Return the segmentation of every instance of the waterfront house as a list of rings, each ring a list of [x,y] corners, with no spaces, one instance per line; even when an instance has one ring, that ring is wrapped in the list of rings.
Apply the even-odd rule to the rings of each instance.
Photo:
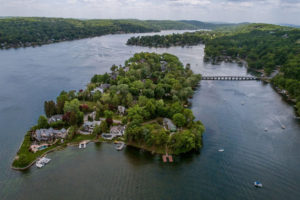
[[[119,114],[124,115],[125,114],[126,108],[123,106],[118,106],[118,110]]]
[[[50,141],[56,139],[62,139],[66,138],[67,134],[67,130],[63,128],[64,129],[58,130],[56,130],[52,128],[48,128],[50,129],[39,129],[34,132],[33,137],[35,140],[39,142],[44,141]]]
[[[110,134],[114,135],[115,136],[123,136],[125,132],[126,127],[124,126],[119,125],[117,126],[112,126],[110,130]]]
[[[162,61],[160,62],[161,66],[161,71],[164,72],[167,70],[167,62],[166,61]]]
[[[63,115],[54,115],[49,118],[48,119],[48,123],[50,124],[55,122],[60,121],[63,119]]]
[[[100,93],[104,93],[106,89],[108,89],[110,86],[110,84],[101,84],[100,86],[95,88],[95,89],[91,91],[91,94],[95,94],[98,90]]]
[[[93,122],[89,121],[85,121],[83,125],[83,131],[85,132],[92,133],[94,129],[96,126],[96,125],[100,125],[101,123],[101,121],[91,121]]]
[[[171,119],[165,118],[163,120],[163,124],[166,129],[172,131],[170,132],[175,132],[177,129],[175,125],[174,124]]]

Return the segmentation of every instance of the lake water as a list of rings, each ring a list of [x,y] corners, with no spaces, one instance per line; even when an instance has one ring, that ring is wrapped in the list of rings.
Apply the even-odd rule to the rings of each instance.
[[[130,47],[125,45],[128,38],[134,35],[146,35],[144,34],[128,34],[124,35],[113,35],[60,43],[33,48],[0,50],[0,139],[1,143],[0,158],[0,200],[69,199],[205,199],[300,199],[300,123],[294,118],[295,114],[293,108],[282,100],[281,96],[274,92],[270,85],[257,81],[202,81],[192,100],[192,108],[195,116],[205,124],[204,146],[200,154],[190,154],[175,158],[175,163],[165,165],[158,156],[129,147],[119,153],[109,144],[89,144],[84,150],[73,147],[47,155],[53,160],[43,169],[32,168],[25,172],[14,171],[9,168],[26,131],[34,124],[43,112],[43,104],[45,100],[55,99],[61,90],[83,89],[93,75],[108,72],[112,64],[122,64],[136,52],[145,51],[162,53],[167,52],[177,55],[184,64],[189,63],[194,71],[206,75],[248,75],[246,69],[233,64],[212,65],[203,63],[204,49],[203,45],[188,48],[174,47],[167,49],[151,49],[143,47]],[[256,179],[265,185],[262,189],[254,188],[253,183]],[[281,129],[278,119],[286,126],[285,130]],[[225,149],[222,153],[217,150],[221,148]],[[268,127],[268,132],[263,131]]]

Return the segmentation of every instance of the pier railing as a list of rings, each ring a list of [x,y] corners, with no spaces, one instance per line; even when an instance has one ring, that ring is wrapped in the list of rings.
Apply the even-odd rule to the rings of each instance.
[[[243,81],[256,80],[260,80],[260,79],[256,77],[244,76],[202,76],[202,80],[230,80]]]

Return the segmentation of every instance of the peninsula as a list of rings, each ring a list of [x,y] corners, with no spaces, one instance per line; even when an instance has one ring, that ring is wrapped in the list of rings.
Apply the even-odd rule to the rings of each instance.
[[[123,141],[128,145],[144,149],[159,154],[167,153],[175,155],[201,149],[202,143],[202,135],[204,131],[204,125],[199,121],[195,121],[195,117],[189,107],[189,98],[193,97],[193,92],[201,79],[201,74],[194,74],[188,65],[184,67],[177,57],[170,54],[138,53],[125,62],[124,66],[112,65],[110,73],[93,76],[86,89],[77,91],[61,92],[56,101],[48,101],[44,102],[45,116],[39,116],[37,125],[32,127],[27,133],[21,146],[12,164],[13,169],[21,170],[29,167],[40,157],[48,152],[87,140],[98,141],[107,141],[116,140]]]
[[[223,61],[230,62],[245,63],[249,69],[260,74],[262,79],[270,81],[277,91],[287,97],[291,101],[296,104],[297,113],[300,115],[300,41],[300,29],[296,28],[269,24],[240,24],[242,25],[222,28],[212,31],[199,31],[191,33],[175,34],[162,36],[158,35],[151,36],[133,37],[127,41],[127,45],[134,45],[152,47],[188,46],[201,44],[205,44],[205,52],[204,61],[217,64]]]

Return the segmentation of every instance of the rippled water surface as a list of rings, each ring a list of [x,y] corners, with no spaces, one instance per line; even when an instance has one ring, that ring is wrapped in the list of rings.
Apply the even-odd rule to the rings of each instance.
[[[17,172],[10,169],[10,165],[27,129],[35,123],[39,115],[43,113],[43,101],[56,98],[61,90],[81,89],[88,83],[93,74],[107,72],[112,64],[121,64],[135,53],[140,51],[167,52],[177,55],[184,64],[191,63],[193,71],[207,75],[248,75],[246,69],[233,64],[212,65],[203,63],[204,45],[188,48],[174,47],[167,49],[152,49],[141,47],[129,47],[125,45],[127,39],[135,34],[111,35],[89,39],[60,43],[33,48],[0,50],[0,139],[1,143],[0,158],[0,199],[106,199],[296,199],[300,199],[300,123],[294,119],[295,114],[292,106],[285,103],[277,93],[267,84],[257,81],[202,81],[192,100],[194,115],[205,124],[204,146],[200,154],[192,154],[176,157],[174,164],[163,164],[160,157],[128,147],[124,151],[118,152],[109,144],[90,144],[83,150],[73,147],[49,154],[52,161],[44,168],[39,170],[34,167],[25,172]],[[265,186],[261,189],[254,188],[253,183],[258,179]],[[285,130],[281,129],[278,119],[286,126]],[[219,148],[225,148],[223,153],[218,152]],[[263,131],[268,127],[268,132]]]

